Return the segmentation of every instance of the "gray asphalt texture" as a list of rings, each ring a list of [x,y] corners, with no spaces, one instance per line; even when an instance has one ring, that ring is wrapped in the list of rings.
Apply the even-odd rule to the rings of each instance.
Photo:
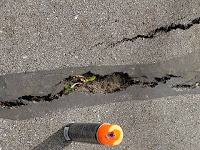
[[[34,118],[22,121],[13,121],[0,119],[1,124],[2,124],[0,132],[1,132],[2,148],[13,149],[39,149],[43,150],[48,149],[70,149],[74,150],[83,149],[103,149],[136,150],[159,149],[165,150],[168,149],[173,149],[198,150],[200,145],[199,141],[200,139],[200,101],[196,101],[200,98],[200,95],[185,95],[183,96],[170,97],[141,101],[131,101],[114,103],[76,109],[58,110],[58,111],[39,118]],[[123,128],[124,134],[124,139],[120,146],[116,147],[112,147],[95,145],[78,143],[68,143],[63,139],[62,134],[59,130],[69,122],[110,122],[118,124]]]
[[[135,0],[115,1],[105,0],[87,1],[77,0],[79,1],[50,0],[38,1],[40,0],[28,1],[0,0],[0,38],[1,42],[0,61],[0,73],[3,74],[35,71],[40,70],[50,70],[58,68],[87,66],[118,65],[152,63],[182,56],[195,51],[199,49],[200,33],[198,24],[185,31],[181,30],[175,30],[166,34],[164,33],[152,39],[139,39],[133,42],[125,42],[113,48],[107,48],[111,43],[127,38],[135,37],[137,35],[141,35],[146,34],[160,27],[179,23],[186,24],[196,18],[200,17],[200,2],[197,0],[158,0]]]
[[[200,69],[199,65],[200,39],[200,25],[195,24],[190,28],[186,30],[177,29],[166,33],[160,33],[151,39],[140,38],[132,42],[123,42],[113,47],[109,47],[109,45],[125,38],[130,38],[140,35],[145,35],[161,27],[168,26],[172,24],[187,24],[196,18],[200,17],[200,0],[141,0],[107,1],[103,0],[89,1],[46,0],[42,1],[36,0],[20,0],[16,1],[10,0],[0,0],[0,75],[8,74],[8,76],[0,76],[0,93],[6,93],[3,88],[7,83],[4,77],[12,77],[13,73],[19,73],[41,71],[46,71],[46,74],[54,72],[55,75],[57,71],[52,69],[63,69],[67,71],[69,67],[88,67],[87,69],[71,68],[71,72],[64,75],[74,74],[90,70],[104,74],[110,73],[110,69],[101,69],[101,66],[115,66],[115,71],[121,70],[126,71],[126,65],[135,65],[133,70],[128,69],[127,72],[139,76],[147,74],[151,74],[153,78],[158,74],[168,73],[185,74],[184,81],[199,80],[199,73]],[[121,93],[113,93],[115,97],[121,94],[121,96],[110,102],[108,98],[113,95],[93,95],[104,101],[100,103],[94,101],[91,103],[99,105],[91,106],[87,103],[75,108],[61,106],[62,102],[57,104],[56,108],[46,112],[41,115],[19,120],[11,120],[5,117],[0,118],[0,150],[57,149],[111,149],[150,150],[159,149],[161,150],[172,149],[198,150],[200,146],[200,95],[199,88],[194,89],[186,89],[187,93],[174,94],[170,91],[164,89],[161,84],[161,88],[153,89],[148,89],[151,97],[146,99],[144,93],[135,87],[131,87]],[[111,147],[79,143],[68,143],[63,139],[62,132],[62,127],[70,122],[106,122],[119,124],[123,128],[124,134],[124,139],[121,145],[117,147]],[[30,112],[36,113],[42,111],[42,106],[46,105],[38,103],[28,108]],[[19,87],[21,93],[29,91],[38,93],[37,88],[34,92],[34,87],[36,84],[32,82],[34,86],[26,89]],[[21,85],[28,82],[28,78],[24,74],[15,77],[17,78],[21,76],[23,80],[19,81]],[[50,77],[46,79],[43,86],[51,87]],[[81,99],[73,99],[72,97],[71,102],[75,101],[82,104]],[[11,91],[12,82],[5,88]],[[160,93],[160,97],[152,96],[155,92]],[[59,74],[54,83],[62,78]],[[122,69],[115,65],[125,65]],[[15,78],[8,80],[16,83]],[[34,74],[33,79],[39,79]],[[6,97],[1,95],[0,100]],[[83,98],[91,96],[89,95],[84,95]],[[79,97],[74,93],[74,98]],[[95,69],[95,65],[100,67]],[[38,109],[33,108],[38,105]],[[134,93],[137,97],[133,98]],[[16,97],[16,93],[12,95]]]

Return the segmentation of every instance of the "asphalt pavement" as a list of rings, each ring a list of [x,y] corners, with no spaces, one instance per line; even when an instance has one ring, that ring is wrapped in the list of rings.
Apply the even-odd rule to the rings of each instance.
[[[1,48],[0,73],[5,74],[57,69],[69,67],[94,66],[113,65],[127,65],[159,62],[186,55],[187,54],[199,50],[199,45],[200,38],[199,27],[196,23],[189,29],[183,30],[178,28],[166,33],[165,32],[159,33],[152,39],[139,38],[133,41],[125,41],[113,47],[108,46],[125,38],[132,38],[141,35],[145,35],[162,27],[167,27],[173,24],[180,24],[185,25],[190,23],[195,19],[200,17],[199,0],[134,0],[116,1],[104,0],[84,1],[80,0],[72,1],[63,0],[25,1],[1,0],[0,5],[0,28]]]
[[[198,150],[200,146],[200,97],[199,82],[200,62],[200,0],[153,0],[115,1],[103,0],[85,1],[49,0],[40,1],[22,0],[17,1],[9,0],[0,0],[0,98],[0,102],[12,102],[22,96],[29,95],[41,95],[50,94],[61,80],[70,76],[78,74],[83,74],[89,71],[101,75],[106,75],[116,72],[126,73],[133,78],[143,79],[147,82],[153,82],[158,78],[164,77],[169,74],[173,76],[165,82],[160,82],[154,87],[143,88],[139,85],[133,85],[121,91],[112,93],[102,94],[73,93],[59,98],[51,102],[30,102],[28,105],[10,109],[0,108],[0,150],[59,149],[110,149],[151,150],[158,149],[162,150],[173,149]],[[124,139],[120,146],[114,147],[77,143],[67,143],[63,138],[62,127],[71,122],[106,122],[119,124],[123,128],[124,134]],[[176,89],[173,85],[185,85]]]
[[[200,108],[199,95],[180,95],[180,96],[161,98],[149,100],[144,100],[119,102],[75,109],[58,110],[55,112],[47,114],[42,117],[31,118],[23,121],[14,121],[6,119],[0,119],[1,125],[1,131],[2,149],[42,149],[40,150],[49,149],[70,149],[74,150],[83,149],[104,149],[135,150],[158,149],[166,150],[167,149],[174,149],[197,150],[199,149],[200,131]],[[63,139],[62,127],[70,122],[107,122],[119,124],[123,128],[124,134],[123,142],[118,147],[112,147],[78,143],[68,143]]]

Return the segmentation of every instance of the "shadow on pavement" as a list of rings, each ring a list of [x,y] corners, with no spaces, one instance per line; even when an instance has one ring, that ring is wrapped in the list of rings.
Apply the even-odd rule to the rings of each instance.
[[[35,150],[59,150],[64,149],[62,148],[66,147],[71,144],[71,142],[67,142],[64,137],[63,132],[63,128],[60,129],[55,133],[41,143],[32,149]]]

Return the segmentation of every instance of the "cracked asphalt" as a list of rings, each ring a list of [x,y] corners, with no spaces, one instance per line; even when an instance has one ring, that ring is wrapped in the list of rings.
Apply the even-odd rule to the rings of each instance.
[[[161,77],[167,74],[180,75],[181,79],[171,79],[165,84],[160,84],[154,88],[143,89],[136,86],[132,86],[121,92],[103,95],[97,94],[74,93],[63,97],[51,103],[36,103],[16,109],[5,110],[0,108],[0,150],[59,149],[106,149],[143,150],[158,149],[162,150],[173,149],[198,150],[200,146],[200,94],[199,87],[192,89],[171,89],[174,84],[193,84],[200,81],[199,73],[200,69],[200,23],[194,23],[191,27],[184,30],[178,25],[186,26],[200,17],[200,0],[126,0],[122,1],[96,0],[77,0],[73,1],[61,0],[17,0],[0,0],[0,101],[10,101],[23,95],[43,95],[52,91],[54,86],[63,79],[71,75],[82,74],[88,71],[104,75],[114,72],[125,72],[134,77]],[[66,143],[62,135],[62,127],[70,122],[109,122],[121,125],[125,135],[122,144],[117,147],[111,147],[78,143]],[[159,29],[171,26],[173,24],[177,27],[167,32],[157,32],[153,38],[142,37]],[[132,41],[133,37],[139,37]]]
[[[164,33],[153,39],[139,39],[134,42],[125,42],[113,48],[106,48],[111,44],[124,38],[131,38],[140,35],[145,35],[161,27],[169,26],[172,24],[187,24],[199,17],[200,12],[198,0],[186,0],[176,1],[172,0],[168,1],[159,0],[147,1],[149,0],[119,1],[121,0],[113,1],[106,0],[100,1],[82,1],[80,0],[71,2],[63,0],[57,1],[47,0],[41,1],[37,0],[31,1],[24,1],[2,0],[0,3],[0,13],[1,15],[0,22],[1,51],[0,72],[2,74],[26,72],[41,70],[50,70],[60,68],[85,66],[120,65],[151,63],[168,60],[172,58],[180,57],[192,52],[197,51],[199,47],[199,26],[195,25],[187,30],[174,30],[168,33]]]

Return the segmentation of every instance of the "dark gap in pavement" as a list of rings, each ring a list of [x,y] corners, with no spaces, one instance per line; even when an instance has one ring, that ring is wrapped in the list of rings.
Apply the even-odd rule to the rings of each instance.
[[[200,87],[200,81],[198,82],[197,82],[193,84],[179,84],[172,87],[174,88],[182,88],[193,89],[199,87]]]
[[[17,107],[25,105],[27,104],[25,104],[19,100],[15,100],[17,101],[11,101],[7,102],[9,101],[1,102],[0,100],[0,107],[10,108],[11,107]]]
[[[107,46],[107,48],[109,47],[113,47],[120,44],[128,41],[132,42],[140,38],[149,39],[153,38],[159,33],[165,32],[165,33],[169,32],[173,30],[179,29],[184,30],[186,30],[190,28],[194,25],[196,24],[200,24],[200,17],[198,18],[197,18],[193,20],[187,24],[176,24],[172,23],[171,25],[158,28],[150,32],[146,35],[138,35],[132,38],[123,38],[122,40],[114,42]]]
[[[96,93],[100,93],[104,94],[118,92],[124,90],[130,86],[134,85],[138,85],[142,87],[143,88],[153,88],[157,86],[160,83],[166,84],[166,82],[172,78],[177,78],[181,76],[177,76],[168,74],[166,76],[160,77],[154,77],[153,81],[149,81],[148,77],[144,76],[131,78],[127,73],[120,72],[116,72],[106,75],[100,76],[102,75],[91,73],[93,72],[87,72],[87,73],[80,75],[70,76],[59,82],[61,83],[58,84],[54,86],[56,87],[52,93],[43,96],[29,95],[25,95],[18,98],[17,100],[13,101],[0,102],[0,108],[4,108],[8,109],[25,105],[28,105],[29,102],[42,102],[47,101],[49,102],[59,98],[60,97],[64,95],[68,95],[69,93],[76,92],[82,92],[95,94]],[[73,89],[67,90],[65,86],[70,87],[75,84],[76,84]],[[91,81],[86,81],[90,78],[92,77],[95,76],[95,80]],[[62,87],[60,88],[57,87]]]

